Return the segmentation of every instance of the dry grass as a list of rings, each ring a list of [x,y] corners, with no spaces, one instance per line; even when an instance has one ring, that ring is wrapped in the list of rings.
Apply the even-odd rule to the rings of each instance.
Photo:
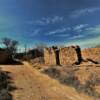
[[[90,96],[91,96],[95,99],[98,100],[96,99],[100,99],[100,90],[99,90],[96,88],[94,87],[98,86],[99,88],[100,84],[100,74],[99,76],[100,71],[100,67],[96,67],[96,64],[95,67],[82,66],[78,67],[80,66],[74,66],[58,67],[50,67],[46,69],[43,70],[43,73],[45,73],[49,75],[50,77],[55,78],[61,82],[62,83],[66,85],[68,85],[75,88],[77,91],[78,92],[80,93],[81,92],[85,93]]]

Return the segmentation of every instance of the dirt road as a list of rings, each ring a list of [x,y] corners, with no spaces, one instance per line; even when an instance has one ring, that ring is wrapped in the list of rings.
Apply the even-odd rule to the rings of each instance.
[[[12,96],[13,96],[13,100],[93,100],[91,99],[86,96],[82,94],[77,93],[73,88],[62,85],[57,81],[55,79],[51,79],[51,78],[43,74],[32,68],[29,64],[25,62],[24,65],[15,65],[3,66],[5,65],[0,66],[0,67],[2,70],[10,72],[10,76],[12,79],[13,83],[12,85],[16,87],[14,91],[11,92]]]

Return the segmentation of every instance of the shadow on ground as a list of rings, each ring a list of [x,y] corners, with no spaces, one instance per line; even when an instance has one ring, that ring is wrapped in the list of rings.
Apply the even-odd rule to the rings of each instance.
[[[17,60],[9,60],[4,63],[0,63],[0,65],[23,65],[23,63],[21,61]]]
[[[0,69],[0,100],[13,100],[13,97],[11,93],[12,92],[18,88],[15,86],[14,85],[13,79],[11,77],[11,73],[7,71],[2,71],[2,69]]]

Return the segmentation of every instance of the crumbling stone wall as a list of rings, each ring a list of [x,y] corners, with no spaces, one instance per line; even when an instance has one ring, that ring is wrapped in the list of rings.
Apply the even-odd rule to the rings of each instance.
[[[81,51],[79,47],[80,46],[71,46],[69,47],[65,47],[60,49],[59,58],[60,56],[60,64],[63,65],[68,65],[79,64],[81,61]]]
[[[57,59],[60,59],[58,58],[57,58],[56,51],[57,53],[57,48],[45,48],[44,51],[44,60],[46,65],[57,65]]]
[[[81,51],[79,47],[80,46],[69,46],[71,47],[66,47],[58,49],[56,48],[45,48],[44,51],[44,60],[46,65],[68,65],[79,64],[80,63],[82,59],[81,55]]]
[[[82,50],[82,56],[84,60],[88,60],[92,61],[96,63],[100,63],[100,48],[90,48]]]

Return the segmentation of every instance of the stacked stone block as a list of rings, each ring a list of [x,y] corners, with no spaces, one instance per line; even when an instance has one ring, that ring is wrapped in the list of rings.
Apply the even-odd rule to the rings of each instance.
[[[56,58],[56,50],[58,49],[52,48],[45,48],[44,51],[44,60],[46,65],[57,65]]]
[[[100,48],[90,48],[82,50],[82,56],[84,60],[88,60],[98,63],[100,63]]]
[[[60,56],[60,64],[63,65],[72,65],[79,62],[79,58],[77,50],[78,48],[78,46],[71,46],[69,47],[65,47],[60,49],[59,58]]]
[[[66,47],[58,49],[56,48],[45,48],[44,51],[44,60],[46,65],[69,65],[78,64],[79,63],[81,59],[81,56],[80,51],[81,53],[79,46],[69,46],[71,47]]]

